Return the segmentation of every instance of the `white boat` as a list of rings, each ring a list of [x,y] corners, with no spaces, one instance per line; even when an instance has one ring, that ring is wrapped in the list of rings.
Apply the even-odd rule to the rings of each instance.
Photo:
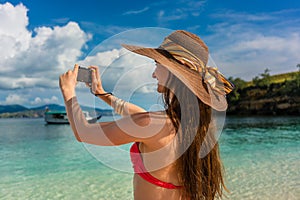
[[[46,111],[45,114],[45,122],[48,124],[69,124],[68,117],[67,118],[67,113],[64,111]]]
[[[49,111],[49,110],[45,112],[45,116],[44,118],[46,123],[49,124],[69,124],[68,117],[67,118],[67,113],[64,111]],[[99,118],[100,120],[101,116],[97,117],[94,118],[89,115],[89,112],[85,111],[83,111],[83,113],[86,119],[89,123],[95,123]]]

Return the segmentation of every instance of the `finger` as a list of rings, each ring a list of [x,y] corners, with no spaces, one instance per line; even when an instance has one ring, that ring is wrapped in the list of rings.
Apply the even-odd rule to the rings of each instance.
[[[98,72],[98,68],[95,66],[90,66],[87,68],[91,69],[93,69],[91,70],[96,72],[95,75],[96,79],[100,80],[98,78],[100,77],[97,76]]]
[[[91,89],[92,87],[92,91],[94,94],[97,88],[98,82],[98,81],[96,77],[96,71],[94,70],[92,70],[92,82]]]
[[[78,72],[79,66],[80,65],[76,64],[75,63],[73,71],[75,74],[77,78]]]
[[[100,81],[99,68],[96,66],[91,66],[88,68],[94,69],[96,73],[95,72],[97,80]]]
[[[66,75],[70,75],[73,71],[72,70],[68,70],[65,74]]]
[[[92,80],[97,82],[98,81],[96,75],[96,71],[92,68],[91,72],[92,70]]]
[[[92,70],[92,83],[96,85],[98,84],[99,80],[97,78],[96,71],[94,70]]]

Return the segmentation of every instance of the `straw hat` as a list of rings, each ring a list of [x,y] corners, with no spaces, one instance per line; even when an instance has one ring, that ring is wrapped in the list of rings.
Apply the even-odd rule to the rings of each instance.
[[[121,45],[128,50],[133,52],[153,59],[164,66],[187,86],[202,102],[210,106],[217,111],[225,111],[227,108],[226,94],[232,91],[234,86],[215,68],[207,66],[208,58],[209,55],[208,48],[202,40],[196,35],[186,31],[179,30],[172,33],[164,39],[163,43],[157,48],[148,48],[124,44]]]

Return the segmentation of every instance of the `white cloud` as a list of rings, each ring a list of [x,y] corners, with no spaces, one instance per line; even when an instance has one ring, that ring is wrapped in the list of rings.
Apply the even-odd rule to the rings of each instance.
[[[8,3],[0,4],[0,50],[1,54],[0,55],[0,61],[3,66],[3,62],[13,58],[18,52],[26,50],[29,46],[29,41],[31,37],[31,33],[25,28],[28,24],[27,9],[23,4],[20,4],[15,7]],[[0,72],[4,70],[1,66]],[[10,66],[5,66],[8,67]]]
[[[36,87],[49,88],[57,88],[58,86],[58,76],[54,79],[48,79],[45,77],[44,76],[40,77],[33,77],[29,74],[25,75],[23,74],[16,78],[14,77],[1,77],[1,81],[0,89],[17,89],[32,88]]]
[[[161,41],[167,30],[163,29],[157,30],[152,28],[129,31],[124,34],[119,34],[103,42],[99,50],[92,56],[88,56],[80,61],[79,59],[82,55],[82,50],[91,36],[83,31],[76,22],[70,22],[63,26],[47,27],[36,27],[32,32],[27,29],[28,24],[27,9],[23,4],[15,6],[8,3],[1,4],[0,33],[0,48],[7,43],[11,44],[11,48],[1,50],[7,50],[5,55],[1,53],[0,66],[0,90],[3,94],[1,104],[21,103],[30,106],[41,105],[47,103],[57,103],[62,101],[58,87],[58,78],[60,74],[73,67],[74,63],[79,62],[86,66],[91,65],[95,65],[99,66],[103,75],[103,84],[108,91],[125,94],[124,91],[135,92],[136,90],[147,93],[153,90],[151,86],[155,80],[151,78],[153,68],[140,65],[150,60],[145,58],[128,52],[120,47],[120,43],[143,42],[152,44],[156,41]],[[4,22],[8,20],[16,27],[7,32],[7,28]],[[5,101],[5,98],[11,90],[19,91],[20,95],[9,95]],[[20,29],[24,37],[19,38]],[[85,97],[86,103],[90,97]],[[80,92],[84,90],[81,87]]]
[[[54,104],[58,103],[58,98],[55,96],[50,97],[52,98],[46,98],[36,97],[32,102],[31,100],[30,104],[35,106],[39,105],[50,104]]]
[[[2,103],[4,104],[8,104],[6,105],[15,104],[23,104],[27,102],[29,100],[25,97],[20,95],[14,94],[10,94],[6,97],[5,102]]]
[[[82,54],[81,48],[85,47],[86,43],[91,37],[90,35],[81,30],[78,24],[74,22],[70,22],[64,26],[46,27],[38,27],[34,29],[34,34],[27,29],[28,21],[27,12],[27,8],[21,4],[14,6],[8,2],[4,4],[0,4],[0,49],[1,53],[0,58],[0,89],[10,89],[34,87],[57,87],[57,84],[52,84],[58,81],[59,74],[62,73],[73,66],[76,61]]]
[[[40,97],[36,97],[33,102],[32,100],[31,103],[33,105],[41,104],[42,100]]]
[[[6,96],[4,101],[0,102],[0,105],[8,105],[17,104],[24,105],[39,106],[47,104],[58,104],[59,102],[59,98],[56,96],[51,96],[51,98],[43,97],[34,97],[33,101],[32,99],[31,101],[32,96],[29,94],[15,94],[11,93]]]
[[[153,84],[156,84],[156,80],[154,80],[151,76],[155,66],[152,60],[143,56],[138,55],[122,48],[120,49],[116,49],[100,52],[93,56],[88,56],[83,60],[78,62],[86,66],[86,62],[100,67],[100,73],[104,88],[108,91],[111,91],[117,94],[122,95],[132,93],[137,91],[146,93],[153,92]]]
[[[264,52],[267,51],[278,52],[282,54],[282,55],[286,54],[283,52],[288,51],[290,51],[291,55],[294,56],[299,55],[300,49],[300,35],[296,33],[291,34],[285,37],[273,36],[266,36],[260,35],[255,38],[255,40],[246,41],[240,42],[239,47],[238,45],[236,51],[255,50]]]
[[[179,20],[184,19],[188,17],[188,14],[182,10],[180,9],[176,9],[169,13],[170,12],[166,12],[166,10],[160,10],[158,13],[158,19],[159,23],[164,23],[166,22]]]
[[[87,67],[86,65],[93,65],[105,67],[110,65],[112,62],[120,57],[120,51],[116,49],[112,49],[114,50],[109,50],[101,52],[97,52],[96,55],[92,56],[87,56],[84,60],[80,61],[78,61],[78,63],[86,66]]]
[[[198,17],[202,11],[202,9],[204,6],[206,2],[206,0],[181,0],[175,2],[171,5],[164,6],[164,10],[160,10],[157,14],[157,19],[159,24],[162,25],[172,21],[187,19],[190,17]]]
[[[211,14],[212,17],[222,19],[226,18],[226,20],[231,20],[238,21],[236,20],[243,21],[263,21],[275,19],[276,17],[269,14],[263,13],[257,13],[253,14],[249,13],[238,13],[231,10],[225,10],[222,12]]]
[[[286,19],[286,17],[281,15],[282,13],[286,15],[286,12],[277,12],[266,14],[256,13],[258,14],[240,13],[236,13],[230,11],[228,16],[225,14],[215,14],[214,17],[222,17],[224,22],[209,26],[210,35],[205,38],[205,40],[210,48],[212,56],[221,72],[228,76],[240,77],[247,80],[250,80],[259,74],[263,72],[266,68],[270,69],[271,74],[285,73],[291,71],[297,71],[296,66],[299,62],[300,42],[300,21],[295,21],[292,19],[288,19],[295,22],[293,28],[288,24],[283,23]],[[251,17],[256,14],[259,18],[255,19]],[[255,21],[260,20],[259,24]]]
[[[125,15],[133,15],[140,14],[147,11],[148,9],[149,11],[149,7],[145,7],[145,8],[138,10],[131,10],[124,13],[122,14]]]
[[[105,90],[112,92],[119,97],[126,96],[125,99],[129,95],[136,92],[143,93],[143,94],[155,91],[157,86],[157,80],[151,77],[155,67],[153,60],[143,56],[138,55],[121,48],[120,44],[130,44],[142,46],[155,47],[159,46],[165,36],[171,34],[169,33],[173,30],[160,28],[143,28],[126,31],[113,36],[104,41],[95,48],[91,52],[85,59],[78,62],[84,66],[91,65],[99,66],[103,85]],[[85,92],[87,91],[86,87],[82,87],[80,92]]]

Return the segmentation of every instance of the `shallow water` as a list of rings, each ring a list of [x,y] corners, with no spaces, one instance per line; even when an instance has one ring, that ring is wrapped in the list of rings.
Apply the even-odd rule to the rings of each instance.
[[[224,132],[222,135],[220,143],[222,155],[226,171],[226,178],[229,190],[231,190],[230,196],[228,194],[229,199],[299,199],[300,195],[300,175],[299,171],[300,159],[300,118],[284,118],[280,117],[276,118],[269,118],[265,117],[255,118],[234,118],[232,117],[227,119],[227,124]]]
[[[132,173],[121,172],[106,166],[93,157],[82,143],[78,143],[74,137],[69,125],[45,125],[43,119],[0,119],[0,199],[112,199],[132,199]],[[220,138],[221,155],[225,165],[227,187],[231,192],[227,195],[227,199],[300,199],[300,176],[299,172],[300,160],[300,117],[277,117],[273,118],[265,117],[249,117],[245,118],[227,117],[226,126]]]

